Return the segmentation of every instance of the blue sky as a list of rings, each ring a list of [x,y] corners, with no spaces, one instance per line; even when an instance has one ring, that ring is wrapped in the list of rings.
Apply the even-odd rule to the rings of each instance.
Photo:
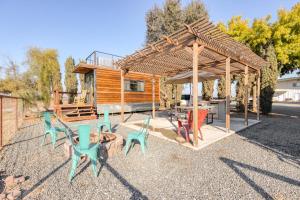
[[[31,47],[50,48],[54,48],[58,50],[61,67],[63,73],[63,65],[66,58],[71,55],[75,58],[76,62],[81,58],[85,58],[91,51],[96,50],[112,53],[123,56],[131,53],[137,49],[143,46],[145,39],[145,13],[155,4],[162,5],[164,0],[145,1],[147,0],[112,0],[108,1],[76,0],[18,0],[0,0],[0,66],[5,65],[8,57],[20,64],[25,60],[25,56],[27,49]],[[271,14],[273,19],[276,19],[276,13],[279,8],[284,8],[289,9],[298,1],[294,0],[271,0],[273,1],[261,0],[244,1],[238,0],[205,0],[204,2],[207,8],[212,21],[217,22],[221,21],[225,22],[235,15],[241,15],[245,18],[253,19],[262,17]],[[184,6],[191,1],[181,1]]]

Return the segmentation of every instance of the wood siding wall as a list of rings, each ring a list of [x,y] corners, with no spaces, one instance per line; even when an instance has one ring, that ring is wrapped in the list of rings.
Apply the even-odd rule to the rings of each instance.
[[[120,94],[121,86],[121,72],[118,70],[116,70],[101,68],[96,69],[96,94],[97,104],[107,104],[120,103],[121,99],[121,92]],[[141,103],[152,102],[152,75],[145,74],[139,73],[130,72],[125,75],[125,79],[134,80],[141,80],[145,81],[144,92],[129,92],[125,91],[125,103]],[[159,103],[159,78],[157,75],[155,78],[155,102]]]

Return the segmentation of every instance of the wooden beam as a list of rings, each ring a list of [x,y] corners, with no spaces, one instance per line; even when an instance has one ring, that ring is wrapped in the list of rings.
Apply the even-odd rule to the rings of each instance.
[[[257,120],[260,120],[260,88],[261,90],[260,86],[261,82],[260,84],[261,75],[260,71],[258,71],[257,84]]]
[[[124,120],[124,70],[121,70],[121,92],[120,90],[121,94],[121,121],[123,124]]]
[[[244,106],[245,104],[244,113],[244,122],[245,126],[248,126],[248,98],[249,82],[248,84],[249,80],[248,66],[245,66],[245,77],[244,81],[245,89],[245,94],[244,101],[245,99]]]
[[[231,88],[231,82],[230,78],[231,80],[230,73],[230,58],[229,56],[226,60],[226,74],[225,78],[226,84],[226,129],[228,133],[230,129],[230,104]]]
[[[198,43],[195,41],[193,44],[193,139],[194,137],[193,142],[194,146],[198,146],[198,57],[201,52],[204,48],[204,46],[201,46],[199,49]]]
[[[155,119],[155,77],[153,74],[152,85],[152,118]]]
[[[253,84],[252,93],[253,91],[253,112],[257,112],[257,80],[255,80]]]

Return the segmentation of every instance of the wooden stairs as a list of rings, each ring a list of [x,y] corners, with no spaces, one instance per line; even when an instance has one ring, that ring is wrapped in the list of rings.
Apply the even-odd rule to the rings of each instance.
[[[69,104],[67,105],[58,105],[55,110],[55,111],[60,118],[62,118],[62,120],[68,122],[75,121],[88,120],[97,119],[97,116],[95,107],[93,105],[81,104],[83,105],[77,104]]]

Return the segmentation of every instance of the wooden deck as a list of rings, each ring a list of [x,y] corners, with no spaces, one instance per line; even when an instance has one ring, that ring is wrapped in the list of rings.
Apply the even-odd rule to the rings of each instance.
[[[56,105],[54,109],[54,112],[65,121],[67,122],[76,121],[86,120],[95,119],[97,118],[96,110],[94,106],[90,104],[69,104],[63,105],[59,104],[61,105]]]

